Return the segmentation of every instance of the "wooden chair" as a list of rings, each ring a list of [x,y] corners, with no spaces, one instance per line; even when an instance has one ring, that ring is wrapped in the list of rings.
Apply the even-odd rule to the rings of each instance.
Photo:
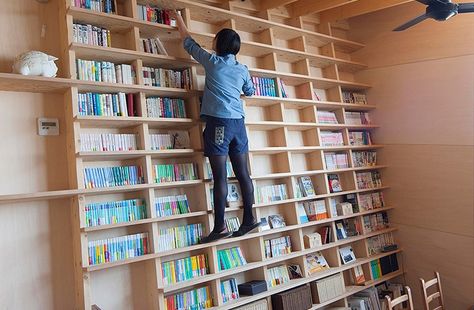
[[[440,281],[440,277],[439,272],[435,272],[435,278],[425,282],[424,279],[420,278],[424,300],[424,309],[429,310],[430,308],[430,303],[437,298],[440,298],[439,302],[440,306],[437,307],[432,310],[445,310],[444,300]],[[437,291],[434,293],[428,296],[428,289],[436,284],[437,286]]]
[[[414,310],[413,302],[410,288],[407,286],[405,286],[406,291],[407,293],[401,296],[396,298],[393,301],[388,295],[384,297],[387,301],[387,305],[389,310],[395,309],[394,308],[394,307],[406,301],[408,301],[409,310]]]

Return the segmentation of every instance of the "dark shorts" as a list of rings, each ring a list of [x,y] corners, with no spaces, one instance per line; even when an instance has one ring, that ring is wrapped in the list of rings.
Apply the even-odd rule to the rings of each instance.
[[[232,155],[248,153],[248,140],[246,131],[244,118],[238,119],[231,119],[219,118],[208,116],[204,116],[203,118],[206,123],[205,129],[203,133],[204,149],[204,156],[221,155]]]

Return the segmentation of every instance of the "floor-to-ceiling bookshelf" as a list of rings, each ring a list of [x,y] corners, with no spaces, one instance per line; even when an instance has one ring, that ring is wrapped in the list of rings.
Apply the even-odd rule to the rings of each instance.
[[[151,1],[151,5],[173,5],[182,11],[191,33],[202,46],[209,48],[214,34],[223,27],[233,28],[242,35],[242,49],[238,59],[248,65],[252,76],[273,78],[277,83],[277,97],[256,96],[245,98],[246,120],[250,146],[249,160],[251,175],[256,189],[265,185],[286,184],[287,199],[269,202],[257,202],[254,208],[257,219],[279,213],[285,218],[287,227],[254,232],[242,237],[164,251],[158,251],[158,229],[186,224],[203,223],[207,234],[212,227],[213,217],[209,191],[213,182],[205,177],[207,167],[202,152],[201,132],[204,126],[199,120],[199,100],[203,87],[203,70],[181,48],[176,29],[165,25],[138,20],[135,0],[118,1],[116,14],[101,13],[70,6],[70,1],[64,0],[60,13],[65,66],[65,78],[27,78],[6,74],[0,76],[1,89],[47,92],[52,91],[63,92],[68,122],[68,151],[70,190],[7,196],[0,198],[7,201],[72,197],[77,299],[77,307],[90,309],[93,304],[100,306],[104,295],[134,293],[97,290],[93,287],[106,287],[104,273],[114,273],[117,268],[128,268],[136,263],[145,265],[147,293],[149,307],[164,309],[164,296],[203,286],[210,286],[214,307],[221,309],[230,309],[333,274],[343,273],[346,293],[328,302],[313,305],[314,310],[330,304],[346,305],[345,298],[365,288],[402,274],[402,269],[375,280],[369,266],[371,261],[400,251],[369,255],[366,238],[397,230],[391,227],[339,240],[335,234],[335,221],[357,218],[361,222],[363,216],[392,209],[389,202],[382,208],[305,223],[301,223],[297,213],[298,204],[323,198],[327,208],[343,195],[368,193],[386,190],[387,186],[364,189],[357,186],[356,173],[362,171],[382,171],[386,166],[354,167],[351,153],[358,150],[375,150],[383,146],[375,144],[360,146],[349,145],[349,134],[353,131],[372,131],[377,125],[350,125],[345,122],[345,111],[371,111],[375,105],[344,103],[342,90],[365,92],[370,86],[354,81],[353,72],[365,68],[364,64],[350,60],[350,54],[364,45],[332,35],[342,31],[308,18],[291,19],[271,11],[257,12],[250,6],[231,2],[220,8],[193,1]],[[268,279],[267,269],[286,263],[299,264],[305,273],[304,256],[315,251],[323,251],[331,268],[323,272],[278,285],[259,295],[241,298],[224,304],[220,292],[220,281],[234,276],[238,283],[256,279]],[[150,251],[145,255],[109,263],[89,265],[87,246],[89,241],[143,232],[148,232]],[[84,212],[86,204],[134,198],[146,201],[147,217],[139,220],[93,227],[86,226]],[[78,112],[77,95],[86,92],[111,93],[133,93],[139,115],[131,117],[82,116]],[[77,80],[76,59],[109,61],[119,64],[125,63],[134,66],[137,84],[129,85]],[[144,184],[101,188],[84,188],[84,167],[94,167],[131,164],[143,167]],[[209,271],[207,275],[170,285],[163,285],[161,263],[202,253],[208,256]],[[93,133],[132,133],[137,135],[138,149],[131,151],[101,152],[81,152],[80,133]],[[191,68],[193,83],[191,90],[143,85],[142,66],[172,69]],[[155,164],[191,162],[197,165],[199,180],[164,183],[154,183],[152,169]],[[187,117],[176,119],[147,117],[146,98],[151,96],[182,98],[186,101]],[[100,47],[74,43],[72,39],[73,22],[93,24],[110,30],[112,47]],[[184,130],[189,132],[191,143],[189,148],[173,150],[151,150],[149,134],[165,132],[169,130]],[[187,194],[191,213],[159,218],[154,207],[156,196]],[[249,264],[229,270],[218,271],[216,251],[233,246],[240,246]],[[290,235],[293,247],[291,254],[268,259],[264,257],[263,240]],[[333,227],[333,242],[314,248],[305,248],[303,235],[316,231],[322,224]],[[149,54],[141,51],[140,38],[159,36],[172,56]],[[325,152],[346,153],[350,167],[334,170],[327,169],[324,159]],[[342,146],[327,147],[321,145],[321,131],[341,132],[344,142]],[[307,197],[297,194],[298,180],[302,176],[310,176],[317,196]],[[355,263],[343,265],[337,248],[352,244],[358,258]],[[350,284],[350,269],[358,265],[363,266],[367,281],[362,287]],[[338,124],[322,124],[317,121],[319,111],[333,111],[337,116]],[[339,174],[343,192],[330,193],[327,174]],[[232,203],[227,210],[227,216],[241,216],[240,204]],[[284,82],[288,98],[283,98],[280,80]]]

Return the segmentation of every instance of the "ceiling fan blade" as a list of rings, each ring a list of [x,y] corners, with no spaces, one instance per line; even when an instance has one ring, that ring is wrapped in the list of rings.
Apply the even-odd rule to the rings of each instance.
[[[435,3],[439,3],[443,4],[451,2],[450,0],[416,0],[416,1],[426,5],[430,5]]]
[[[431,17],[431,15],[429,14],[423,14],[409,21],[394,29],[393,31],[402,31],[415,25],[425,20],[426,19]]]
[[[474,3],[458,3],[458,13],[467,13],[474,12]]]

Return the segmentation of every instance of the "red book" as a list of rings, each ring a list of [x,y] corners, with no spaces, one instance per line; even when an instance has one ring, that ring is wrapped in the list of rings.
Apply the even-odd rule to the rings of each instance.
[[[134,98],[133,94],[129,93],[127,95],[127,104],[128,116],[134,116],[136,115],[134,109]]]

